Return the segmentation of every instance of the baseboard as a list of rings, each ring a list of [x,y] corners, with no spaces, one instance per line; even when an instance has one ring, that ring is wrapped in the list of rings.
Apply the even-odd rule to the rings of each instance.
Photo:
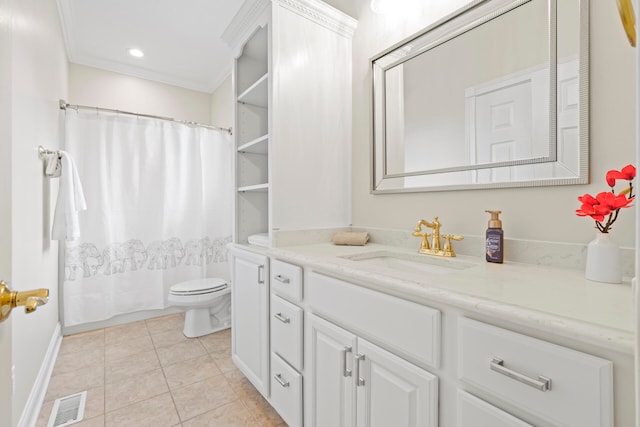
[[[64,327],[62,333],[65,336],[91,331],[133,322],[173,314],[184,312],[183,310],[172,307],[169,307],[165,309],[140,311],[136,312],[119,315],[107,320],[81,324],[77,325]]]
[[[62,341],[61,328],[60,323],[57,323],[44,359],[42,363],[28,399],[25,406],[21,417],[18,423],[18,427],[34,427],[38,419],[40,410],[43,403],[58,353]]]

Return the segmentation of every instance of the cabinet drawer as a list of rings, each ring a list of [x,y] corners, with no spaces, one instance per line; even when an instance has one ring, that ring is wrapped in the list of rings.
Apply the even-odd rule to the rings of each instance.
[[[302,370],[303,358],[302,348],[303,338],[303,313],[302,309],[290,303],[275,295],[271,295],[271,339],[272,351],[278,354],[298,370]]]
[[[533,426],[487,403],[464,391],[458,390],[457,427],[533,427]]]
[[[523,335],[461,317],[459,323],[459,376],[461,380],[495,395],[503,400],[554,424],[573,427],[612,427],[613,421],[612,362]],[[540,390],[547,378],[551,389],[544,391]]]
[[[271,259],[271,280],[270,282],[272,291],[281,296],[293,302],[298,303],[302,301],[302,268],[298,266],[274,259]]]
[[[360,286],[312,272],[309,276],[308,286],[309,290],[308,301],[313,311],[374,342],[415,363],[432,367],[439,367],[440,351],[440,311]]]
[[[293,427],[302,426],[302,376],[292,368],[277,355],[272,353],[271,358],[271,371],[272,375],[271,386],[271,404],[276,410],[289,427]]]

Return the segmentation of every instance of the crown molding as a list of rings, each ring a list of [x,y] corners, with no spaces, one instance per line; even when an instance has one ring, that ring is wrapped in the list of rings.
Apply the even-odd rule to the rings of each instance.
[[[348,38],[352,38],[357,26],[357,20],[319,0],[271,0],[272,2],[290,10],[327,28],[339,34]]]
[[[242,46],[250,36],[258,25],[262,27],[267,23],[269,15],[265,12],[272,3],[292,11],[347,38],[351,38],[357,27],[357,20],[319,0],[246,0],[223,33],[222,38],[232,50],[236,58],[241,54]]]
[[[268,17],[265,12],[269,6],[271,2],[270,0],[246,0],[222,34],[221,39],[232,49],[234,57],[240,56],[244,42],[249,38],[257,26],[263,27],[267,24]]]

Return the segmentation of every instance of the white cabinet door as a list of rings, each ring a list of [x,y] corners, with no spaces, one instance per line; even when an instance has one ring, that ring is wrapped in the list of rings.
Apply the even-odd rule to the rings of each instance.
[[[310,380],[312,385],[310,410],[311,427],[346,427],[355,425],[354,398],[355,396],[352,353],[355,348],[356,342],[355,335],[316,316],[310,314],[309,319],[311,330],[311,359]]]
[[[235,249],[231,249],[232,289],[232,357],[235,364],[266,398],[269,394],[269,348],[268,344],[269,322],[269,312],[268,257]]]
[[[357,384],[357,427],[438,427],[438,381],[437,377],[365,340],[358,338],[355,372]]]

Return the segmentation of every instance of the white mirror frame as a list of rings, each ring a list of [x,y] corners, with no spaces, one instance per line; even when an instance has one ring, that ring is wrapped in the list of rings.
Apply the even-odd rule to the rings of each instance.
[[[558,178],[544,178],[531,180],[484,183],[447,184],[423,187],[404,187],[404,179],[411,176],[432,175],[446,176],[446,172],[441,174],[430,172],[387,175],[385,169],[385,139],[378,135],[384,135],[384,121],[376,120],[376,97],[381,97],[380,90],[384,90],[384,85],[379,84],[380,77],[384,77],[384,69],[376,65],[375,61],[396,51],[405,50],[407,45],[421,37],[437,35],[428,42],[429,47],[443,42],[437,38],[439,34],[448,35],[460,30],[461,26],[478,21],[478,13],[490,14],[501,13],[512,9],[514,3],[520,4],[530,0],[475,0],[468,5],[435,23],[425,29],[382,52],[371,59],[371,85],[372,89],[371,130],[372,145],[371,150],[371,193],[375,194],[498,188],[544,186],[584,184],[589,182],[588,170],[589,160],[589,0],[578,0],[579,20],[578,76],[579,80],[579,171],[574,176]],[[556,95],[555,62],[555,54],[552,54],[553,64],[552,94]],[[539,159],[521,161],[519,164],[539,163]],[[555,116],[551,119],[554,129],[550,132],[555,135]],[[477,169],[486,169],[487,165],[481,165]],[[549,38],[555,42],[555,34]],[[557,103],[557,95],[552,102]],[[469,170],[468,166],[459,170]],[[483,13],[484,6],[488,12]],[[492,8],[492,3],[497,5]]]

